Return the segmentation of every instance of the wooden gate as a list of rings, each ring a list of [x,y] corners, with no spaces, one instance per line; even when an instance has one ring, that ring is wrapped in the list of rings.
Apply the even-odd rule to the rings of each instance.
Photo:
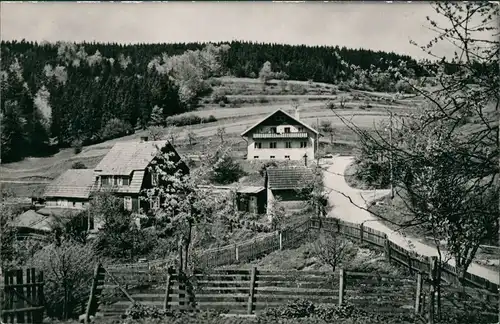
[[[43,323],[44,306],[43,287],[44,284],[42,271],[37,272],[35,268],[29,268],[27,269],[21,269],[9,270],[4,273],[0,285],[1,296],[0,300],[1,308],[1,316],[3,323]]]

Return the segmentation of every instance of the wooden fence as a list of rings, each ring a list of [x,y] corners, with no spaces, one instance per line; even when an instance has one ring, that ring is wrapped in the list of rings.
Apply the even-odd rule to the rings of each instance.
[[[317,230],[321,228],[325,230],[335,232],[371,245],[376,248],[383,249],[388,260],[405,266],[411,271],[428,273],[431,261],[429,257],[417,254],[413,251],[409,251],[389,240],[386,234],[362,225],[343,221],[333,218],[320,219],[310,219],[294,227],[285,229],[280,232],[273,232],[239,244],[225,246],[220,248],[197,252],[197,264],[205,268],[212,268],[249,261],[278,250],[295,247],[314,238]],[[468,272],[465,277],[466,283],[472,287],[481,288],[494,293],[498,292],[498,285]],[[154,267],[165,268],[167,264],[162,259],[148,263],[128,265],[118,265],[112,268],[121,268],[125,267],[147,269]],[[456,268],[448,264],[443,264],[441,274],[443,279],[448,282],[457,283]]]
[[[320,219],[310,219],[310,230],[316,229],[317,230],[321,228],[328,231],[335,232],[371,245],[383,249],[388,260],[398,263],[408,268],[412,272],[419,272],[428,273],[430,268],[431,258],[419,254],[413,251],[409,251],[389,240],[385,233],[366,227],[361,224],[350,223],[333,218]],[[498,293],[499,286],[483,278],[467,272],[464,279],[469,286],[484,289],[491,292]],[[441,276],[446,282],[457,283],[458,281],[455,267],[445,263],[441,269]]]
[[[44,309],[43,284],[44,286],[43,273],[37,271],[33,267],[28,269],[16,269],[5,271],[0,282],[0,293],[1,315],[2,323],[41,323],[43,319]]]
[[[122,314],[133,302],[164,309],[181,310],[217,310],[233,314],[258,314],[267,308],[283,305],[296,298],[309,300],[318,305],[339,305],[350,303],[364,308],[369,307],[375,312],[408,312],[415,309],[417,298],[417,280],[392,277],[382,277],[367,273],[343,272],[331,273],[315,271],[273,271],[254,268],[248,269],[221,269],[203,273],[197,273],[187,280],[172,271],[155,278],[150,278],[152,285],[147,287],[144,284],[147,276],[130,271],[116,279],[126,286],[135,287],[129,290],[129,296],[118,295],[106,305],[100,306],[104,316],[114,316]],[[116,289],[116,286],[104,286],[109,289]]]

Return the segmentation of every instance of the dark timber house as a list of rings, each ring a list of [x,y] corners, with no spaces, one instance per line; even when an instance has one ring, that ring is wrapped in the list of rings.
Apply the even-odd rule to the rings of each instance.
[[[123,199],[124,208],[133,212],[142,214],[159,207],[159,200],[155,203],[150,203],[140,199],[142,190],[153,187],[159,180],[158,175],[150,172],[149,168],[160,150],[164,153],[172,153],[170,160],[176,163],[179,162],[178,166],[185,174],[190,173],[187,165],[183,162],[173,146],[167,141],[148,141],[147,138],[142,138],[140,142],[120,142],[115,145],[94,169],[94,173],[95,181],[93,190],[97,192],[102,191],[110,192]]]

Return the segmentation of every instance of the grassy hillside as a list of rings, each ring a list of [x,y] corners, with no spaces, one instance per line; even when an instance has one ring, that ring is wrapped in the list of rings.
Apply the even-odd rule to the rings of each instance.
[[[394,99],[392,94],[363,92],[359,91],[345,92],[340,91],[332,84],[296,81],[286,81],[287,85],[286,91],[279,90],[278,81],[271,81],[265,87],[258,79],[243,79],[225,77],[217,79],[218,88],[228,97],[228,103],[224,107],[212,102],[211,96],[205,97],[203,101],[208,103],[202,105],[198,110],[185,114],[194,114],[201,117],[216,116],[217,122],[188,126],[178,127],[178,138],[174,144],[179,152],[184,155],[191,155],[200,153],[206,141],[211,138],[214,145],[220,140],[216,137],[217,127],[224,126],[227,134],[225,139],[235,143],[236,156],[244,157],[246,144],[239,134],[262,118],[279,108],[292,113],[294,101],[299,105],[301,120],[313,126],[319,121],[330,120],[336,129],[334,139],[336,145],[330,145],[328,136],[322,139],[329,153],[349,152],[355,141],[354,135],[325,105],[330,101],[340,108],[340,98],[346,98],[345,107],[336,109],[336,113],[350,118],[361,127],[370,128],[387,119],[387,110],[406,114],[416,103],[415,99]],[[52,156],[36,158],[27,158],[19,162],[1,164],[0,169],[2,176],[2,190],[11,192],[18,196],[40,195],[47,183],[70,168],[73,163],[82,162],[89,168],[94,168],[114,144],[121,141],[139,140],[140,136],[148,135],[148,131],[138,130],[133,134],[84,147],[81,153],[75,154],[73,149],[64,149]],[[188,128],[192,129],[198,138],[197,144],[193,146],[187,145],[186,132]],[[243,96],[245,102],[229,107]],[[304,89],[305,93],[298,93],[296,89]],[[336,93],[327,95],[332,89]]]

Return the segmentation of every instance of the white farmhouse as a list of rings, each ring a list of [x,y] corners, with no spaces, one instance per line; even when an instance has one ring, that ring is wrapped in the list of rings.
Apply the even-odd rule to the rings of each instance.
[[[241,136],[246,139],[248,144],[247,151],[247,159],[252,160],[269,160],[273,159],[280,160],[313,160],[317,151],[317,146],[318,140],[321,135],[318,131],[299,120],[298,110],[295,111],[295,117],[280,109],[277,110],[243,132]]]

